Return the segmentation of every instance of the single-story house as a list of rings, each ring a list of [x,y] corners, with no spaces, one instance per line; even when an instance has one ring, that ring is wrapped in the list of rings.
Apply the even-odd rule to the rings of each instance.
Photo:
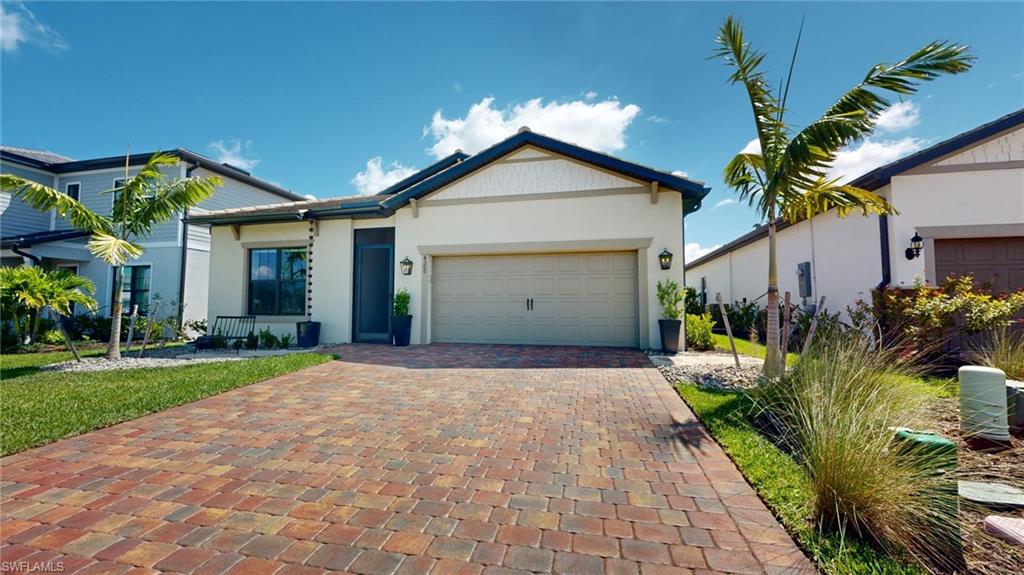
[[[873,287],[911,287],[918,281],[935,286],[950,275],[972,275],[997,291],[1024,290],[1024,108],[870,172],[851,183],[885,197],[899,211],[898,215],[865,217],[855,214],[840,219],[832,211],[791,224],[779,223],[777,237],[779,292],[790,291],[795,303],[810,303],[826,295],[826,309],[841,312],[859,300],[870,302]],[[763,225],[686,265],[686,282],[711,303],[719,292],[725,302],[758,300],[767,288],[767,225]]]
[[[696,211],[709,190],[702,183],[609,156],[523,129],[517,134],[472,156],[457,152],[373,196],[351,197],[192,213],[190,224],[212,226],[208,317],[249,314],[257,316],[257,327],[280,333],[295,333],[295,322],[310,318],[321,323],[321,341],[334,343],[388,341],[392,300],[397,289],[411,294],[412,343],[447,342],[562,344],[639,347],[659,345],[656,284],[670,278],[682,283],[683,217]],[[676,258],[668,269],[662,269],[658,256],[666,251]]]

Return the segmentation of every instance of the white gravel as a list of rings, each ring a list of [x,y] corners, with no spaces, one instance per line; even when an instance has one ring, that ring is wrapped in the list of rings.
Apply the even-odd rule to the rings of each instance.
[[[649,353],[651,360],[668,381],[672,382],[680,380],[690,382],[700,387],[716,389],[746,389],[756,386],[762,370],[762,359],[739,355],[740,367],[736,367],[732,354],[717,352],[680,352],[674,355],[656,353]]]
[[[193,359],[177,359],[146,357],[140,359],[132,357],[123,357],[118,360],[108,360],[101,358],[85,358],[82,362],[68,361],[44,366],[39,369],[43,371],[76,372],[91,372],[124,369],[175,367],[203,363],[208,363],[243,360],[248,358],[240,357],[200,357]]]

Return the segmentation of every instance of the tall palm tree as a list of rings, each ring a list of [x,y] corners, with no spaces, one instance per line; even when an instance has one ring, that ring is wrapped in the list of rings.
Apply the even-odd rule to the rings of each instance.
[[[0,174],[0,189],[19,196],[35,208],[43,211],[54,210],[62,217],[66,217],[73,227],[91,233],[87,248],[93,255],[112,266],[114,280],[111,335],[106,357],[111,360],[120,358],[120,330],[122,310],[121,292],[123,281],[122,267],[130,260],[136,259],[144,253],[144,249],[138,242],[149,235],[155,226],[171,219],[211,196],[222,181],[215,177],[194,177],[170,179],[161,171],[161,167],[177,165],[179,160],[175,155],[158,152],[151,156],[143,167],[133,176],[129,177],[129,165],[130,157],[126,157],[124,184],[103,193],[113,195],[112,209],[109,215],[95,213],[80,202],[50,187],[9,174]]]
[[[740,199],[748,202],[768,225],[767,351],[764,369],[766,377],[779,376],[783,369],[778,314],[779,300],[776,249],[776,225],[779,218],[792,222],[834,209],[841,218],[856,210],[863,215],[897,213],[884,198],[867,190],[844,183],[845,178],[828,175],[839,150],[872,134],[879,114],[891,104],[881,93],[907,95],[915,93],[920,83],[932,80],[943,74],[959,74],[969,70],[974,60],[967,47],[946,42],[932,42],[895,64],[879,64],[871,68],[863,80],[843,95],[817,119],[798,130],[786,123],[786,102],[800,40],[798,36],[785,85],[776,94],[762,67],[766,54],[755,50],[745,41],[741,24],[730,15],[716,37],[717,48],[712,55],[734,69],[728,81],[745,87],[753,113],[759,151],[738,153],[724,169],[724,182],[739,193]]]

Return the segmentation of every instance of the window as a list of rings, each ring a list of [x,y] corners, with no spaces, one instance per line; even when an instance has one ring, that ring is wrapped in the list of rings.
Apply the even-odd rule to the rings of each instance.
[[[250,249],[248,299],[248,313],[254,315],[300,315],[305,313],[306,261],[306,248],[269,248],[269,249]]]
[[[150,287],[151,265],[138,265],[122,267],[122,275],[121,298],[123,314],[127,315],[131,313],[132,308],[137,305],[139,315],[147,315],[150,302]]]
[[[66,184],[65,193],[72,199],[78,201],[80,198],[80,183],[76,182]]]

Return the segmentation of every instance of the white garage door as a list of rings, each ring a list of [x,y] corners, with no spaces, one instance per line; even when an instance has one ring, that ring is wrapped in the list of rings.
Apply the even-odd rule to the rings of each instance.
[[[637,257],[635,252],[528,255],[450,256],[433,258],[433,342],[614,346],[638,347]]]

